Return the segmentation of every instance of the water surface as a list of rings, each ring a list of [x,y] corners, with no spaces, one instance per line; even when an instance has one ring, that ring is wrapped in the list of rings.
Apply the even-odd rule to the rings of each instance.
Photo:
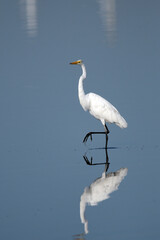
[[[159,239],[160,235],[159,224],[160,211],[159,204],[160,199],[159,186],[160,151],[159,138],[159,122],[160,118],[159,105],[160,100],[159,93],[160,81],[159,66],[160,58],[159,1],[118,1],[114,0],[76,1],[49,1],[27,0],[7,1],[1,0],[0,28],[1,32],[0,59],[1,65],[0,80],[0,107],[1,111],[0,126],[0,193],[0,239],[98,239]],[[94,92],[106,98],[116,107],[128,122],[128,128],[123,130],[113,125],[107,125],[110,131],[107,151],[109,165],[105,165],[106,160],[105,141],[104,136],[93,136],[93,141],[88,140],[86,144],[81,143],[85,135],[88,131],[103,131],[103,125],[87,113],[80,106],[77,94],[77,87],[81,69],[77,66],[70,66],[69,62],[82,58],[87,68],[87,78],[84,83],[85,92]]]

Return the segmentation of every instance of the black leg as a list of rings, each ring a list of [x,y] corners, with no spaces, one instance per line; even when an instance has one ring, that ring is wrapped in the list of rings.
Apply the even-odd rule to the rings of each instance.
[[[95,134],[105,134],[106,138],[105,148],[107,149],[108,141],[108,136],[107,132],[91,132],[87,133],[83,140],[83,141],[85,144],[90,136],[91,142],[92,140],[92,135]]]
[[[87,133],[83,140],[83,142],[87,142],[87,141],[90,136],[91,142],[92,140],[92,135],[95,134],[105,134],[106,136],[106,143],[105,148],[107,148],[108,140],[109,129],[108,128],[106,124],[104,126],[106,131],[104,132],[91,132]]]
[[[105,125],[106,133],[109,134],[110,132],[106,124]]]
[[[107,150],[108,140],[108,134],[106,134],[106,142],[105,147]],[[108,158],[108,153],[107,156]]]
[[[105,132],[90,132],[88,133],[87,133],[83,140],[83,142],[87,142],[87,141],[90,136],[92,142],[92,135],[95,134],[103,134],[107,135],[107,133]]]
[[[104,165],[105,163],[105,170],[103,171],[107,172],[110,164],[109,161],[108,152],[106,147],[105,149],[105,162],[99,162],[93,163],[93,158],[92,156],[90,160],[89,160],[85,152],[85,155],[83,157],[87,165],[93,166],[98,165]],[[106,139],[108,139],[107,137]]]

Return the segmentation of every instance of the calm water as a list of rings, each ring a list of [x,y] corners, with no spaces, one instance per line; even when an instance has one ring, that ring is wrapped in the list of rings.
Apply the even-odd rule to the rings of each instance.
[[[160,4],[158,0],[153,1],[149,0],[145,1],[110,0],[78,1],[73,0],[63,1],[18,0],[13,1],[0,0],[1,7],[0,22],[0,63],[1,67],[0,76],[0,107],[1,111],[0,126],[0,239],[10,240],[29,239],[119,239],[158,240],[160,236],[159,220],[160,216],[160,193],[159,189],[160,149],[159,135],[160,131],[159,123],[160,119],[159,102],[160,74],[159,70],[160,54],[160,30],[159,26],[160,18],[159,12]],[[77,94],[78,81],[81,71],[80,66],[70,66],[69,62],[83,58],[87,69],[87,78],[84,83],[86,92],[95,92],[106,98],[115,105],[128,122],[128,128],[123,130],[113,125],[108,125],[110,132],[107,152],[104,148],[105,142],[104,136],[94,136],[92,143],[89,139],[85,146],[82,142],[83,138],[88,131],[103,131],[103,125],[87,113],[80,106]],[[109,165],[105,164],[108,153]]]

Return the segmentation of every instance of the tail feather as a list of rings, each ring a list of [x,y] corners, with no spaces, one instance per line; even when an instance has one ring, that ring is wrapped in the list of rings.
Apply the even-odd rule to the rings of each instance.
[[[125,119],[120,115],[117,122],[116,121],[116,125],[120,127],[121,128],[127,128],[128,125]]]

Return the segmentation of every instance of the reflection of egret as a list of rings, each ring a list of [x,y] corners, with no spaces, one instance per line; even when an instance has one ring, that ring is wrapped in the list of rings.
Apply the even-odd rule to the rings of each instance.
[[[90,186],[85,188],[83,194],[81,195],[80,206],[80,215],[81,221],[84,225],[84,230],[87,235],[88,232],[88,222],[85,217],[85,212],[86,206],[87,204],[93,206],[97,205],[100,202],[105,200],[109,198],[111,193],[117,190],[121,182],[127,174],[128,169],[126,168],[122,168],[117,171],[106,174],[105,171],[102,173],[102,177],[99,178],[94,181]]]
[[[110,165],[109,161],[107,147],[107,146],[106,144],[105,151],[105,162],[99,162],[93,163],[93,158],[92,156],[90,160],[89,160],[85,152],[85,155],[83,157],[87,165],[93,166],[100,165],[104,165],[105,163],[105,171],[103,172],[107,172],[109,167],[109,163]]]
[[[109,131],[106,125],[106,122],[110,123],[114,123],[118,126],[122,128],[126,128],[127,127],[127,123],[124,118],[123,118],[115,107],[109,102],[100,96],[96,94],[92,93],[85,94],[84,92],[83,85],[83,81],[86,77],[86,71],[84,63],[83,64],[82,60],[79,60],[74,62],[70,63],[72,64],[77,64],[81,66],[82,70],[82,74],[79,79],[78,92],[80,103],[84,110],[87,111],[87,109],[90,113],[90,114],[101,121],[105,129],[105,132],[91,132],[86,135],[84,139],[84,142],[87,141],[87,140],[90,135],[91,138],[92,134],[99,134],[103,133],[107,135],[109,132]]]

